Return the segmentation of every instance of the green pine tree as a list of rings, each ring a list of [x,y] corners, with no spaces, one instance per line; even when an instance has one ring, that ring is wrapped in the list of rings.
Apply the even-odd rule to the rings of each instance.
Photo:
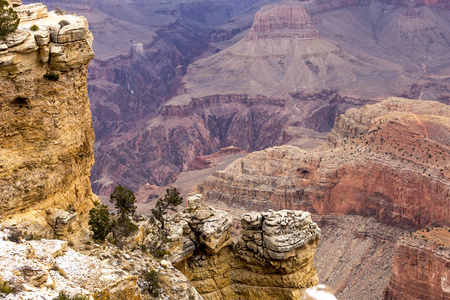
[[[9,34],[15,31],[18,27],[20,20],[16,11],[14,11],[12,7],[9,7],[9,3],[5,0],[0,0],[0,40],[4,40],[8,34]]]
[[[166,189],[166,194],[164,198],[160,198],[157,202],[154,209],[151,210],[154,216],[161,224],[161,229],[164,230],[165,228],[165,214],[166,216],[168,210],[176,211],[176,206],[182,204],[183,200],[176,188],[171,189],[173,190]]]

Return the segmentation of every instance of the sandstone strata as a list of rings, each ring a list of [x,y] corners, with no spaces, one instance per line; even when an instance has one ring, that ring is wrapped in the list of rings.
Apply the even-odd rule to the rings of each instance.
[[[85,18],[73,15],[57,15],[53,12],[48,13],[45,6],[32,4],[15,7],[20,13],[30,11],[22,20],[17,31],[9,35],[0,45],[0,106],[2,113],[0,117],[0,211],[4,222],[10,225],[18,224],[30,231],[36,230],[40,235],[53,236],[54,233],[63,236],[77,231],[81,223],[85,220],[95,198],[91,190],[89,178],[90,169],[94,162],[93,155],[94,132],[93,132],[86,85],[87,66],[93,55],[91,48],[92,37]],[[59,76],[59,80],[49,80],[43,76],[50,73]],[[32,25],[39,26],[37,31],[30,30]]]
[[[419,237],[405,237],[398,243],[395,254],[392,277],[386,290],[384,300],[404,299],[419,300],[419,299],[442,300],[450,299],[450,250],[448,242],[444,245],[439,245],[431,243]],[[446,227],[446,232],[448,236],[450,235]]]
[[[242,233],[237,242],[233,242],[231,238],[232,219],[225,211],[200,207],[201,195],[192,196],[189,202],[188,212],[181,215],[179,219],[175,218],[170,225],[172,234],[168,237],[173,244],[170,258],[173,264],[187,276],[191,283],[205,299],[296,299],[303,294],[305,289],[319,283],[312,262],[320,234],[320,230],[312,220],[310,214],[302,211],[287,211],[256,213],[247,213],[242,216]]]
[[[339,117],[329,137],[330,148],[320,151],[307,151],[291,146],[276,147],[253,153],[211,176],[200,188],[206,200],[212,202],[221,201],[232,207],[244,207],[257,210],[272,209],[304,209],[322,214],[329,213],[357,214],[367,216],[373,216],[388,224],[409,227],[424,227],[433,224],[449,224],[449,210],[450,170],[447,162],[450,155],[450,137],[449,133],[450,115],[449,106],[435,102],[418,101],[395,98],[391,98],[378,104],[367,106],[359,110],[353,109]]]

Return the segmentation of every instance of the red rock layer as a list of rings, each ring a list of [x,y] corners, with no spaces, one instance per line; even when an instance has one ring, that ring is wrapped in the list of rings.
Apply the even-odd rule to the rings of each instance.
[[[412,300],[421,300],[425,299],[432,300],[450,300],[450,249],[442,247],[436,247],[420,239],[406,238],[399,242],[398,246],[395,252],[392,277],[385,292],[384,299],[389,300],[405,299]]]
[[[232,207],[244,207],[251,210],[278,209],[301,209],[320,214],[337,213],[373,216],[391,225],[398,225],[406,227],[423,227],[435,224],[450,224],[450,167],[447,162],[450,155],[450,107],[436,102],[424,102],[395,98],[373,105],[367,106],[360,110],[352,109],[339,118],[329,138],[331,143],[337,147],[326,151],[308,152],[295,147],[283,146],[252,153],[244,159],[237,161],[222,171],[215,173],[199,188],[209,202],[223,202]]]
[[[292,38],[296,37],[302,39],[315,38],[319,37],[319,33],[311,24],[311,20],[304,7],[298,3],[292,3],[292,5],[288,5],[284,4],[263,7],[256,15],[254,22],[247,36],[247,40],[269,39],[278,38]]]

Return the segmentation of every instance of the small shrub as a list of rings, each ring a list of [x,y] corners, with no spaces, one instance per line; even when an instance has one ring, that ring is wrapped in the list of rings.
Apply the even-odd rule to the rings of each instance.
[[[81,295],[77,295],[70,297],[72,296],[68,295],[65,291],[60,291],[58,296],[53,299],[54,300],[88,300],[88,297]]]
[[[0,280],[0,293],[6,294],[6,295],[11,293],[12,291],[12,287],[7,283],[9,282],[6,282],[1,279]]]
[[[62,27],[66,26],[70,24],[70,22],[66,20],[61,20],[59,23],[60,26]]]
[[[18,27],[20,20],[16,11],[11,7],[9,7],[9,5],[8,1],[4,0],[0,0],[0,40],[4,40],[8,34],[9,34],[15,31]]]
[[[153,270],[149,271],[145,270],[143,273],[143,278],[145,282],[145,289],[151,296],[155,298],[159,296],[161,287],[160,284],[160,279],[158,274],[157,271]]]
[[[18,244],[21,243],[22,235],[22,231],[17,229],[12,229],[8,237],[8,240]]]
[[[114,238],[118,239],[123,237],[127,237],[129,236],[138,230],[138,226],[136,225],[131,221],[127,218],[119,217],[119,220],[118,218],[115,227],[114,225],[113,232]]]
[[[65,11],[56,6],[54,8],[56,14],[59,15],[65,15],[66,13]]]
[[[30,28],[31,31],[38,31],[39,29],[40,28],[36,25],[32,25]]]
[[[58,81],[59,79],[59,74],[51,72],[46,72],[48,73],[44,74],[44,78],[51,81]]]
[[[121,218],[125,218],[134,214],[136,210],[135,201],[135,196],[133,192],[125,187],[120,185],[115,187],[114,191],[110,194],[110,202],[114,204],[118,214]]]
[[[161,223],[161,229],[164,230],[165,228],[165,214],[166,216],[168,210],[176,211],[176,207],[181,204],[183,203],[183,199],[179,194],[175,187],[171,190],[166,188],[166,193],[164,197],[165,198],[160,198],[157,202],[154,209],[150,210],[155,218],[156,219]]]
[[[88,224],[90,228],[94,234],[93,238],[99,240],[104,241],[106,237],[113,229],[115,225],[114,220],[111,220],[109,213],[108,207],[104,204],[100,204],[100,205],[90,210],[89,213],[90,218]]]

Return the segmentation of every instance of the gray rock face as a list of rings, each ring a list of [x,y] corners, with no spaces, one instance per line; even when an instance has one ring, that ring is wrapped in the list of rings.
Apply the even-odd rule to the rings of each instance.
[[[241,221],[242,227],[242,236],[240,240],[240,244],[270,260],[283,260],[295,254],[293,251],[299,248],[320,236],[320,230],[317,225],[312,221],[310,213],[301,211],[283,210],[275,212],[273,211],[258,213],[255,212],[244,214]]]

